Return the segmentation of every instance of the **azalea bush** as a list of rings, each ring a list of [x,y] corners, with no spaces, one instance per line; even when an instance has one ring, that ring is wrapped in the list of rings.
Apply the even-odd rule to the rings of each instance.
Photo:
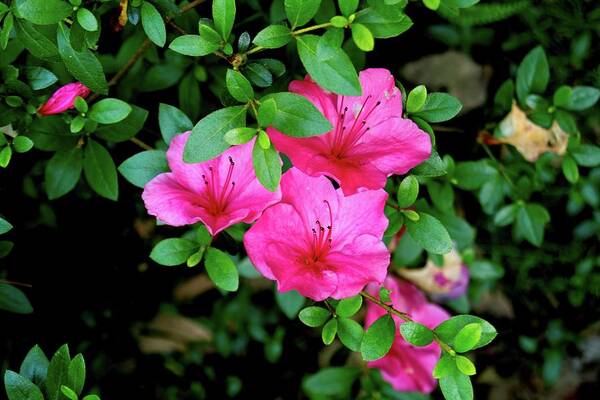
[[[591,1],[367,0],[194,0],[15,0],[0,3],[0,276],[4,391],[8,399],[201,398],[421,399],[582,397],[593,394],[600,370],[598,316],[600,288],[600,131],[598,50],[592,45],[600,33],[600,8]]]

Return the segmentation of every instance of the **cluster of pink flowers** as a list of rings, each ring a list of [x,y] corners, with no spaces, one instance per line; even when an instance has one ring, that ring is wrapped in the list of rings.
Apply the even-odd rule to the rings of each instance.
[[[386,278],[391,256],[382,239],[388,223],[383,211],[388,194],[383,190],[388,176],[405,173],[429,157],[431,150],[431,138],[411,121],[402,117],[402,98],[392,75],[385,69],[367,69],[360,74],[363,95],[355,97],[340,96],[325,91],[309,78],[291,83],[290,90],[307,98],[328,118],[334,128],[326,134],[308,138],[291,138],[270,127],[267,132],[274,146],[291,159],[293,166],[282,177],[279,191],[270,192],[263,188],[256,178],[252,165],[252,142],[234,147],[212,160],[197,164],[183,163],[183,149],[190,132],[184,133],[172,139],[167,155],[171,172],[158,175],[145,186],[143,197],[148,212],[171,226],[181,226],[202,221],[213,236],[230,226],[239,222],[256,223],[245,233],[244,244],[250,259],[263,276],[276,282],[280,291],[294,290],[318,302],[331,297],[337,299],[356,295],[369,284],[372,289],[384,283],[392,292],[394,305],[414,316],[416,320],[433,327],[449,316],[438,307],[427,303],[424,296],[411,284]],[[416,390],[427,392],[433,389],[431,373],[440,351],[436,344],[418,349],[407,343],[398,335],[391,354],[369,365],[381,369],[384,377],[398,390]],[[369,325],[383,310],[369,306],[366,321]],[[337,190],[328,177],[340,185]]]

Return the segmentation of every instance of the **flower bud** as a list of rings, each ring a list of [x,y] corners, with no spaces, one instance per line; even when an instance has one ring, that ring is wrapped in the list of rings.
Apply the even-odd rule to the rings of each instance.
[[[74,101],[77,96],[84,98],[88,96],[90,92],[89,88],[79,82],[78,82],[65,85],[60,88],[41,106],[37,110],[38,114],[44,116],[62,113],[67,110],[74,108]]]

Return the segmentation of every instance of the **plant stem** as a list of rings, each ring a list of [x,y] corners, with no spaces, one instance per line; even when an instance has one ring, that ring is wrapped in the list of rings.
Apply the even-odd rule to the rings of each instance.
[[[34,287],[30,284],[13,281],[8,280],[0,279],[0,284],[8,284],[16,286],[21,286],[30,288]]]
[[[131,138],[129,140],[137,145],[142,148],[146,150],[154,150],[154,148],[139,139],[135,137]]]
[[[379,299],[375,297],[364,291],[360,291],[360,295],[389,312],[397,316],[401,319],[406,322],[415,322],[409,315],[392,307],[392,306],[386,304]],[[453,355],[455,354],[454,350],[450,346],[440,339],[438,335],[434,331],[433,334],[434,339],[440,346],[443,350]]]
[[[305,28],[294,31],[292,31],[292,36],[296,36],[304,33],[323,28],[327,28],[333,25],[329,22],[321,24],[315,25]]]

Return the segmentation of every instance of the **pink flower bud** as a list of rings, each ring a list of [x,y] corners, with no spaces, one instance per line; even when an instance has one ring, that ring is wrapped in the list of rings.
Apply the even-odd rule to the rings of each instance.
[[[38,114],[45,116],[54,114],[58,114],[70,109],[74,108],[74,101],[77,96],[84,98],[88,96],[90,92],[90,89],[80,82],[66,84],[60,88],[41,106],[37,110]]]

